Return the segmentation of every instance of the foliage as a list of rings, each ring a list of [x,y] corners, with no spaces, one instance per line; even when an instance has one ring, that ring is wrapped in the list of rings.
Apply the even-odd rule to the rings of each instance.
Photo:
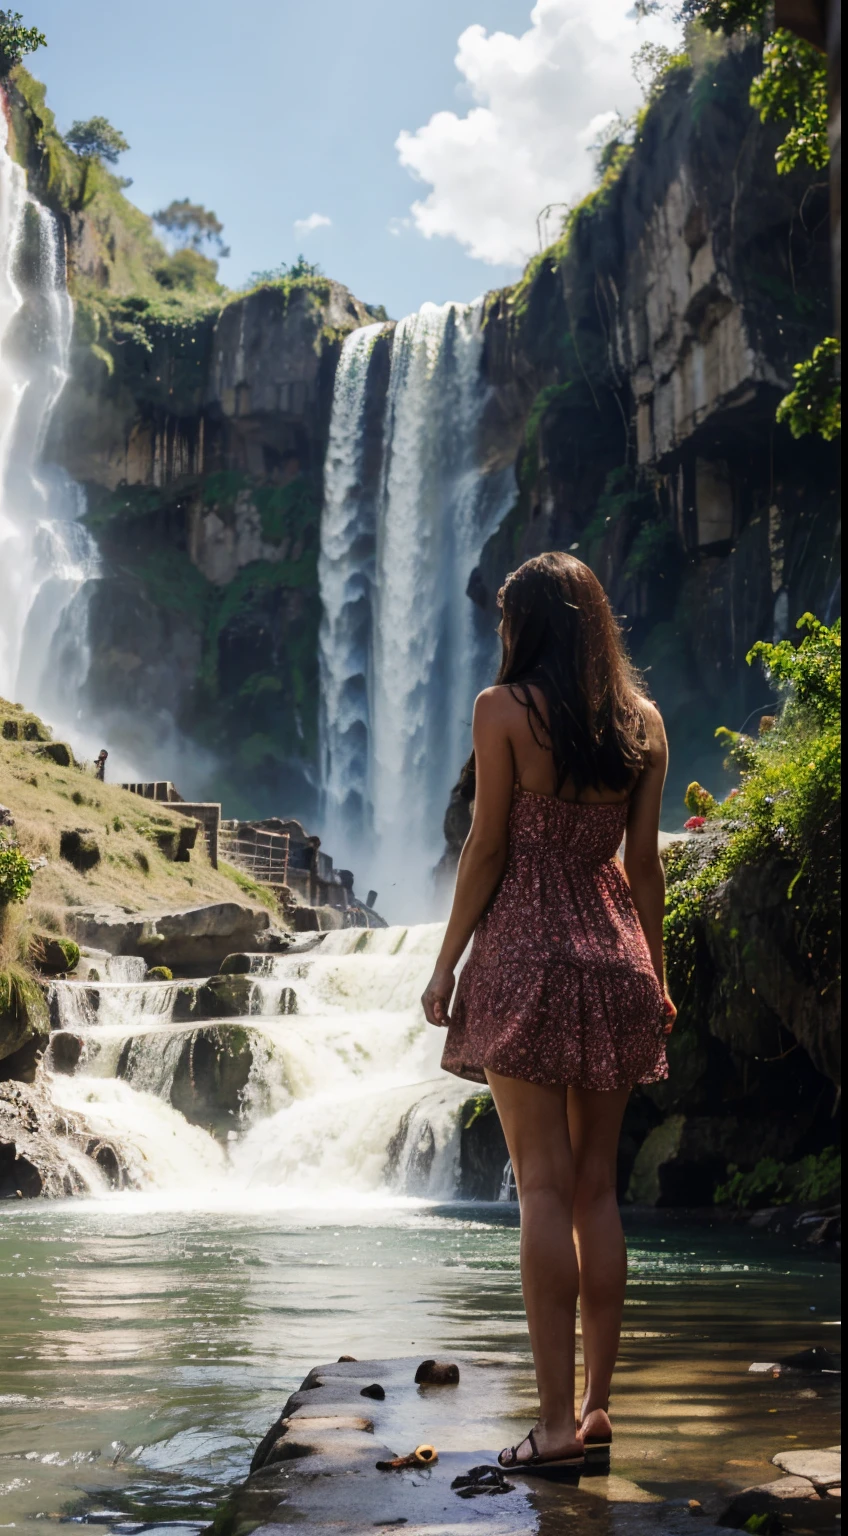
[[[250,282],[251,286],[259,286],[287,281],[296,281],[304,279],[320,278],[324,276],[323,270],[320,265],[308,262],[301,253],[292,264],[281,262],[279,267],[252,272]]]
[[[728,1180],[716,1188],[714,1198],[715,1204],[730,1204],[742,1209],[752,1206],[816,1202],[837,1191],[841,1182],[841,1153],[837,1147],[827,1147],[819,1155],[811,1154],[792,1164],[785,1164],[772,1157],[761,1158],[752,1170],[743,1173],[734,1163],[727,1166]]]
[[[0,846],[0,908],[15,903],[24,902],[30,894],[32,886],[33,870],[29,861],[17,846],[11,845]]]
[[[776,153],[777,171],[785,175],[803,163],[820,170],[827,165],[830,157],[828,138],[827,66],[824,57],[813,45],[785,29],[778,29],[764,47],[764,70],[751,84],[750,103],[758,110],[762,121],[790,121],[792,125]]]
[[[679,69],[688,69],[691,62],[687,53],[674,53],[664,45],[645,41],[632,56],[632,72],[646,100],[651,100],[662,90],[670,75]]]
[[[199,253],[203,246],[214,247],[222,258],[231,254],[222,239],[223,225],[214,212],[199,204],[192,203],[187,197],[181,200],[174,200],[166,207],[153,214],[153,222],[164,230],[179,249],[189,249]]]
[[[688,787],[684,799],[686,809],[694,816],[707,816],[718,807],[713,796],[698,781],[693,781]]]
[[[96,116],[84,121],[75,121],[65,137],[65,143],[80,158],[108,162],[114,165],[122,153],[128,151],[130,147],[124,135],[118,130],[103,116]]]
[[[272,911],[272,913],[279,914],[279,905],[276,897],[271,888],[262,884],[240,870],[220,859],[219,866],[220,871],[233,881],[241,891]]]
[[[463,1121],[463,1130],[470,1130],[476,1121],[490,1114],[494,1109],[494,1102],[490,1091],[482,1090],[464,1104],[463,1111],[467,1117]]]
[[[795,439],[815,431],[829,442],[841,433],[841,385],[840,370],[841,348],[837,338],[827,337],[817,346],[809,359],[794,366],[795,387],[780,403],[777,409],[777,421],[787,425]]]
[[[173,973],[169,967],[165,965],[157,965],[149,968],[145,975],[145,981],[162,981],[169,982],[173,980]]]
[[[739,788],[722,803],[698,801],[707,826],[719,834],[704,846],[700,838],[672,849],[666,860],[667,894],[665,932],[670,980],[680,999],[694,976],[697,925],[704,904],[711,892],[737,869],[776,853],[792,872],[787,884],[787,899],[803,904],[804,953],[822,989],[832,981],[832,935],[838,931],[841,891],[839,824],[841,805],[841,622],[828,627],[806,613],[797,623],[804,633],[800,644],[759,642],[748,655],[749,664],[761,660],[773,684],[784,692],[783,703],[772,727],[757,739],[730,740],[742,760]]]
[[[791,125],[786,137],[775,153],[778,173],[786,174],[802,162],[818,170],[829,164],[829,151],[827,137],[827,66],[825,57],[811,44],[785,29],[777,29],[764,45],[764,71],[751,83],[750,100],[764,121],[789,121]],[[731,36],[740,31],[762,33],[766,28],[770,8],[766,0],[683,0],[680,15],[685,21],[700,21],[707,30]]]
[[[223,290],[217,281],[217,263],[197,250],[190,247],[176,252],[153,270],[159,284],[164,288],[172,290],[182,289],[190,292],[222,294]]]
[[[625,563],[624,574],[632,580],[640,580],[662,572],[676,554],[678,545],[674,530],[666,519],[655,518],[642,524],[637,533]]]
[[[0,78],[7,76],[11,70],[19,64],[24,56],[35,51],[40,47],[47,47],[46,37],[35,27],[26,27],[21,13],[0,9]]]

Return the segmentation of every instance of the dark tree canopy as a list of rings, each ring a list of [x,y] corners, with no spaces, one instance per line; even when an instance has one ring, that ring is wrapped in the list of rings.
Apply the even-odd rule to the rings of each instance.
[[[46,37],[37,28],[24,25],[22,14],[0,8],[0,78],[5,77],[22,59],[26,55],[41,47],[47,46]]]
[[[188,198],[172,201],[167,207],[153,214],[154,222],[166,232],[178,247],[199,251],[205,245],[214,247],[222,257],[229,255],[229,250],[222,240],[223,226],[214,212],[199,204],[192,203]]]
[[[86,121],[75,121],[65,137],[66,144],[81,158],[116,163],[120,155],[131,147],[122,133],[111,125],[105,117],[96,116]]]

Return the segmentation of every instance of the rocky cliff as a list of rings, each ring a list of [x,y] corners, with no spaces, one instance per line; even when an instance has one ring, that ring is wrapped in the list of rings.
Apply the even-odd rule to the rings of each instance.
[[[595,568],[627,622],[634,651],[665,714],[671,739],[670,824],[680,823],[682,787],[695,776],[715,780],[722,771],[712,732],[722,722],[739,729],[747,715],[768,703],[769,686],[744,663],[756,638],[784,635],[807,608],[832,617],[839,591],[838,451],[816,438],[796,441],[774,421],[777,402],[790,386],[793,366],[830,326],[828,185],[809,170],[778,178],[773,159],[779,132],[763,125],[748,103],[749,84],[759,65],[759,48],[749,45],[675,70],[641,121],[635,145],[620,147],[602,186],[569,216],[563,240],[534,261],[519,286],[491,298],[486,366],[493,391],[485,454],[516,457],[518,490],[513,511],[485,550],[469,594],[490,612],[505,570],[547,547],[572,549]]]

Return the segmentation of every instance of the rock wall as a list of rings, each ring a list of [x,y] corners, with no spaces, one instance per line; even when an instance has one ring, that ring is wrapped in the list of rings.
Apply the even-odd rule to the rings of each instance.
[[[677,72],[645,117],[639,140],[620,172],[579,208],[563,241],[532,263],[522,284],[491,298],[486,365],[494,392],[484,454],[516,456],[518,488],[514,510],[487,548],[468,593],[490,616],[504,573],[528,556],[550,547],[571,549],[596,569],[626,621],[632,645],[669,724],[672,752],[667,825],[681,824],[681,791],[692,778],[721,781],[720,753],[711,740],[716,725],[741,726],[746,716],[768,703],[769,687],[744,661],[755,639],[786,635],[806,608],[832,618],[839,595],[838,450],[816,438],[797,442],[774,419],[777,402],[791,385],[791,368],[831,328],[827,183],[809,170],[778,178],[773,153],[782,131],[762,125],[746,99],[760,52],[750,45]]]

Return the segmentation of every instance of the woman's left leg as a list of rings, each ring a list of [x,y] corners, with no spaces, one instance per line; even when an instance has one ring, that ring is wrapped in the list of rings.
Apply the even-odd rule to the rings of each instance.
[[[539,1085],[486,1071],[514,1169],[521,1210],[521,1278],[540,1399],[540,1413],[534,1436],[541,1457],[578,1456],[583,1450],[577,1438],[574,1409],[575,1373],[575,1323],[578,1283],[577,1261],[572,1233],[573,1169],[564,1087]],[[527,1441],[517,1451],[522,1461],[532,1454]]]

